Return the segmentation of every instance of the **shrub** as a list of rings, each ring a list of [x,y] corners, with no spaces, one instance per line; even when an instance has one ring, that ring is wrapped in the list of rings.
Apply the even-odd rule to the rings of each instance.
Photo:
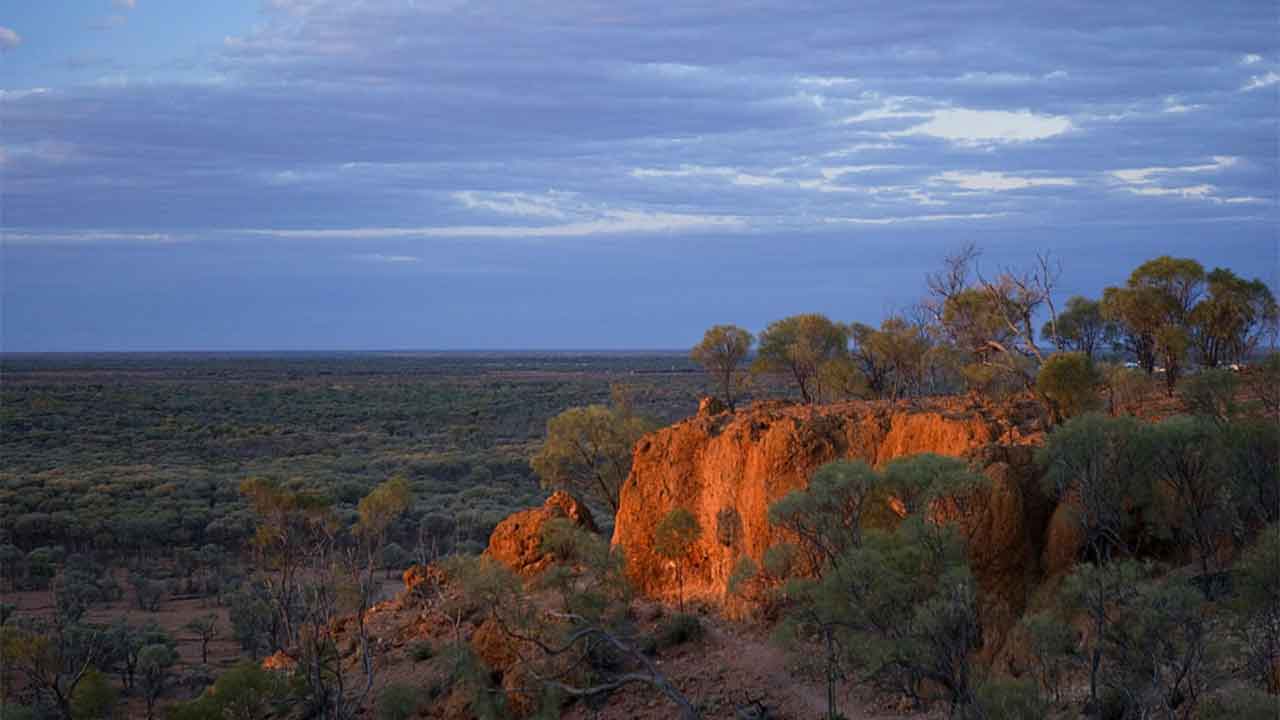
[[[1037,390],[1047,399],[1054,415],[1059,420],[1069,418],[1094,408],[1099,405],[1098,389],[1102,383],[1101,377],[1086,354],[1082,352],[1056,353],[1048,358],[1041,368],[1036,379]]]
[[[1252,392],[1262,404],[1265,412],[1273,417],[1280,416],[1280,352],[1272,352],[1252,371],[1247,376],[1247,382]]]
[[[1215,696],[1206,701],[1200,716],[1203,720],[1274,720],[1280,716],[1280,696],[1269,694],[1253,688],[1244,688]]]
[[[658,650],[673,647],[700,639],[705,631],[700,619],[694,615],[685,613],[678,613],[663,620],[655,631],[655,640]]]
[[[410,654],[414,662],[423,662],[431,659],[434,655],[434,648],[430,642],[425,640],[414,643],[410,649]]]
[[[416,688],[401,684],[391,684],[382,690],[377,701],[377,720],[407,720],[416,712],[419,702],[420,691]]]
[[[1104,374],[1104,382],[1108,400],[1108,410],[1111,415],[1128,414],[1136,414],[1152,391],[1154,384],[1150,376],[1140,369],[1121,366],[1111,366]]]
[[[95,668],[90,668],[76,686],[72,695],[72,713],[75,720],[94,720],[111,717],[114,712],[118,697],[118,693],[105,676]],[[0,717],[9,717],[0,712]]]
[[[1005,720],[1040,720],[1047,716],[1048,704],[1040,695],[1035,682],[1030,680],[996,679],[985,683],[976,690],[977,702],[985,717],[998,718]]]
[[[1194,415],[1208,417],[1221,423],[1229,420],[1236,412],[1235,398],[1239,383],[1236,373],[1223,369],[1209,369],[1187,378],[1179,386],[1178,393],[1185,410]]]

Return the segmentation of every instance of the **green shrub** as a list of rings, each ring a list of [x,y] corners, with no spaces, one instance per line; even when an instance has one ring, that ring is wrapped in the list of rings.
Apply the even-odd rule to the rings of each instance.
[[[382,690],[377,700],[377,720],[407,720],[416,712],[419,702],[420,693],[418,689],[410,686],[399,684],[391,684]]]
[[[414,662],[423,662],[431,659],[434,655],[434,649],[432,645],[429,641],[420,641],[413,644],[410,649],[410,654]]]
[[[14,704],[8,704],[0,702],[0,718],[4,718],[4,720],[34,720],[36,716],[35,710],[30,706]]]
[[[1253,688],[1241,688],[1212,697],[1206,701],[1200,716],[1204,720],[1274,720],[1280,716],[1280,696],[1272,695]]]
[[[1046,716],[1048,711],[1048,702],[1040,695],[1036,682],[1029,680],[995,679],[980,686],[977,690],[977,702],[985,717],[1006,720],[1040,720]]]
[[[1178,393],[1185,410],[1193,415],[1209,417],[1219,422],[1226,422],[1234,415],[1237,409],[1235,401],[1239,380],[1234,372],[1223,369],[1209,369],[1188,377],[1178,386]]]
[[[673,647],[700,639],[704,632],[704,628],[698,617],[692,614],[681,613],[670,616],[661,622],[655,632],[655,641],[658,649],[663,649]]]
[[[1081,352],[1054,353],[1048,358],[1040,369],[1036,379],[1037,390],[1048,400],[1057,419],[1066,419],[1095,408],[1099,405],[1098,389],[1102,384],[1102,378],[1087,355]]]
[[[95,668],[90,668],[76,686],[72,696],[72,713],[75,720],[95,720],[112,717],[118,698],[118,693],[105,676]],[[9,718],[0,712],[0,718]]]

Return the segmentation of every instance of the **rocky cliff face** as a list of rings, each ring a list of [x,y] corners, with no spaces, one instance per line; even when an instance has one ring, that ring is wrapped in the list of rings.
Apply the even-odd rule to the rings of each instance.
[[[967,526],[974,570],[987,598],[988,614],[1016,616],[1024,607],[1029,589],[1038,578],[1045,527],[1052,511],[1038,489],[1031,444],[1038,442],[1034,408],[1014,405],[997,411],[967,405],[954,397],[911,408],[880,403],[852,403],[814,408],[761,403],[735,414],[706,412],[645,437],[636,446],[631,474],[622,490],[612,543],[624,549],[630,578],[649,597],[675,599],[677,578],[673,567],[654,552],[652,538],[656,525],[668,511],[681,506],[695,513],[703,530],[685,570],[684,595],[723,606],[733,605],[727,591],[729,577],[740,558],[747,555],[759,564],[767,548],[783,539],[767,520],[768,507],[791,490],[804,488],[816,468],[834,459],[860,459],[878,467],[895,458],[926,452],[966,458],[994,481],[985,511]]]

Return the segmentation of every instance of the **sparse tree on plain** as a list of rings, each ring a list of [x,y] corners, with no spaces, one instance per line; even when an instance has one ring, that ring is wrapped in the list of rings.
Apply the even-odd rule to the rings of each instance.
[[[816,381],[823,363],[847,357],[847,338],[845,329],[825,316],[818,314],[801,314],[772,322],[759,336],[759,346],[753,370],[759,372],[775,372],[789,374],[795,382],[805,403],[814,403],[820,394]]]
[[[701,342],[692,349],[691,355],[692,360],[703,367],[712,377],[719,387],[721,397],[731,412],[735,409],[736,389],[739,379],[739,367],[748,355],[754,342],[754,337],[748,331],[733,325],[717,325],[707,330]]]

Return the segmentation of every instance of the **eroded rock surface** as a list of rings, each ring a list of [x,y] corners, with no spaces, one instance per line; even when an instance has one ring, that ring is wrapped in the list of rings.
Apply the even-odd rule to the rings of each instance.
[[[599,532],[588,507],[572,495],[564,491],[557,491],[551,495],[541,507],[517,512],[507,517],[496,526],[491,536],[485,555],[509,567],[523,577],[532,577],[556,562],[557,558],[543,549],[541,541],[543,528],[547,523],[555,519],[566,519],[578,526],[593,532]]]
[[[983,590],[988,614],[1017,618],[1039,576],[1043,538],[1052,509],[1039,490],[1032,446],[1039,433],[1024,407],[1002,412],[964,405],[962,400],[951,399],[910,408],[886,403],[851,403],[810,408],[767,402],[734,414],[702,414],[644,437],[636,446],[631,474],[623,488],[612,542],[624,549],[628,574],[639,590],[649,597],[674,600],[677,592],[676,570],[653,550],[653,530],[666,513],[680,506],[693,512],[704,530],[685,566],[684,596],[723,606],[732,604],[727,581],[739,559],[745,556],[760,564],[767,548],[786,539],[768,521],[768,507],[792,490],[804,488],[813,472],[824,463],[838,459],[861,459],[876,467],[900,457],[927,452],[964,458],[991,478],[992,486],[983,512],[966,523],[974,571]]]

